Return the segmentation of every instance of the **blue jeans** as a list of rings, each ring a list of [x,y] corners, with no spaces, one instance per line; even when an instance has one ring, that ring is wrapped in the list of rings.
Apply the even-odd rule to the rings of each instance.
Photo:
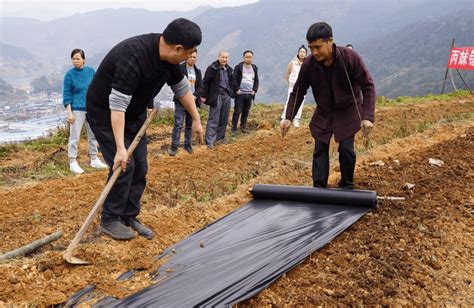
[[[181,103],[175,102],[174,123],[172,134],[172,143],[171,145],[173,149],[177,149],[179,147],[182,128],[183,126],[183,122],[185,122],[185,133],[184,146],[188,146],[192,145],[192,126],[193,120],[190,114],[186,111],[184,107]]]

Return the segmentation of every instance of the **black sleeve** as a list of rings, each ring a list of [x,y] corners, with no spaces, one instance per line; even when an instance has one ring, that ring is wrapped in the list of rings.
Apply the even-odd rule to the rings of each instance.
[[[154,99],[152,99],[154,98],[150,99],[147,105],[148,109],[153,109],[154,107]]]
[[[203,84],[201,70],[195,67],[196,75],[196,79],[194,96],[198,98],[198,99],[202,96],[203,92]]]
[[[234,69],[233,75],[235,82],[239,85],[240,85],[242,73],[240,70],[239,64],[237,64]],[[239,77],[239,73],[240,75],[240,80]]]
[[[255,72],[254,81],[253,90],[256,94],[257,93],[259,85],[258,70],[257,66],[254,66],[254,74]]]
[[[134,50],[131,46],[123,45],[121,49],[117,51],[118,53],[115,69],[114,75],[111,83],[111,87],[117,91],[124,94],[129,95],[133,95],[138,85],[141,76],[140,63],[138,58],[140,55],[140,51]]]
[[[207,98],[209,95],[209,91],[210,85],[212,78],[212,69],[210,65],[206,70],[203,80],[202,97]]]
[[[238,91],[239,89],[239,85],[237,83],[232,70],[230,67],[231,72],[229,74],[229,83],[230,87],[234,93]]]
[[[180,69],[179,64],[175,65],[172,65],[170,69],[170,73],[171,73],[170,77],[167,82],[167,83],[170,87],[175,85],[180,82],[183,79],[184,75],[182,72],[181,67]]]

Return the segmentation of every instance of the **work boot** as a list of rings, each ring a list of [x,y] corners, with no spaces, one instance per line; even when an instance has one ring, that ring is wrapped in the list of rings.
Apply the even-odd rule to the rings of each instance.
[[[135,235],[131,227],[127,226],[119,220],[113,220],[115,221],[105,222],[101,221],[100,224],[100,230],[105,233],[111,236],[112,238],[120,240],[126,240],[131,239],[135,237]]]
[[[128,226],[129,226],[139,233],[138,234],[144,237],[149,240],[153,238],[154,236],[154,232],[150,229],[138,221],[138,219],[134,218],[127,218],[129,219],[124,219],[125,224]]]
[[[184,150],[190,154],[194,153],[193,152],[193,149],[191,145],[184,145]]]
[[[70,171],[76,174],[80,174],[84,173],[84,171],[79,165],[76,160],[70,162]]]
[[[246,134],[250,133],[250,131],[246,126],[242,126],[241,129],[242,133]]]
[[[227,140],[226,142],[225,138],[218,140],[215,142],[215,145],[223,145],[227,144]]]
[[[177,154],[177,150],[179,149],[172,147],[169,151],[169,155],[172,156],[176,156]]]
[[[97,169],[108,169],[108,165],[107,165],[103,162],[97,157],[92,159],[91,158],[90,166]]]

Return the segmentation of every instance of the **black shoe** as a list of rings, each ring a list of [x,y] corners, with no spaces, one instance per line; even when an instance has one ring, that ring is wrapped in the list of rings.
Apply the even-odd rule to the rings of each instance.
[[[231,131],[231,137],[235,137],[236,135],[236,131],[237,130],[233,129]]]
[[[249,129],[245,127],[241,127],[241,129],[242,133],[246,134],[250,133],[250,130]]]
[[[122,240],[126,240],[131,239],[135,237],[135,235],[131,227],[127,226],[119,220],[114,220],[116,221],[105,222],[101,221],[100,223],[100,227],[99,227],[101,231],[111,236],[112,238]]]
[[[184,145],[184,150],[190,154],[194,153],[193,152],[193,149],[191,145]]]
[[[154,232],[150,229],[141,223],[135,218],[127,218],[129,219],[124,219],[125,224],[133,229],[138,232],[138,234],[150,240],[151,239],[154,237]]]
[[[213,149],[214,147],[214,145],[212,144],[207,144],[207,146],[209,149]]]
[[[176,156],[177,152],[177,148],[173,148],[173,146],[169,151],[169,155],[172,156]]]

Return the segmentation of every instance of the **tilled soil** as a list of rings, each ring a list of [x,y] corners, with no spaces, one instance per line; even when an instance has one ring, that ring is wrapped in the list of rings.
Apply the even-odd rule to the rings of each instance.
[[[356,179],[358,188],[376,190],[379,195],[405,196],[406,201],[399,203],[381,202],[376,208],[333,241],[251,300],[238,305],[369,304],[417,304],[432,303],[455,304],[474,304],[471,279],[474,275],[472,209],[474,205],[473,186],[474,98],[444,102],[436,102],[378,109],[376,127],[370,144],[364,148],[362,140],[357,139],[358,165]],[[61,239],[40,249],[32,256],[0,263],[0,303],[51,305],[64,302],[70,295],[89,284],[95,284],[100,292],[118,297],[133,293],[150,284],[148,273],[158,265],[151,260],[164,249],[251,199],[248,190],[255,183],[311,185],[311,158],[314,142],[307,128],[294,129],[282,140],[276,127],[281,110],[274,108],[257,111],[253,133],[211,150],[199,145],[192,156],[180,150],[177,157],[168,157],[165,151],[169,144],[170,127],[156,126],[150,129],[148,186],[142,199],[141,220],[156,231],[157,237],[150,241],[140,238],[125,242],[115,241],[99,233],[95,222],[76,251],[76,256],[94,262],[89,266],[74,266],[65,264],[61,255],[80,227],[104,186],[106,172],[91,172],[78,176],[68,176],[26,184],[16,179],[15,185],[3,187],[0,193],[1,236],[0,251],[6,252],[60,229],[65,233]],[[0,161],[0,166],[14,170],[19,166],[29,166],[19,152]],[[116,277],[130,269],[145,269],[130,280],[117,282]],[[331,152],[334,168],[330,180],[333,185],[337,181],[336,152],[333,145]],[[27,161],[44,160],[49,154],[29,152]],[[436,158],[445,161],[442,167],[430,166],[427,158]],[[402,188],[408,182],[416,185],[411,189]],[[381,160],[384,166],[370,165]]]

